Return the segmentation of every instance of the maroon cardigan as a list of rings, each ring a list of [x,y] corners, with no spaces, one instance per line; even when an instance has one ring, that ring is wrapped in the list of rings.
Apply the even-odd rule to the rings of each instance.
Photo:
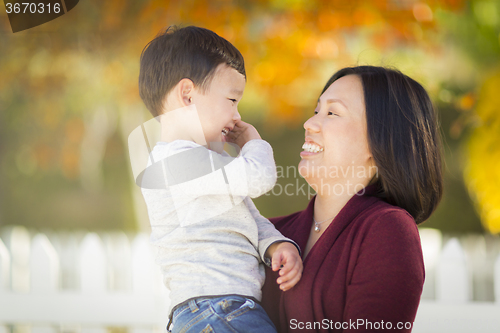
[[[405,210],[389,204],[374,196],[376,186],[368,186],[364,195],[354,195],[320,237],[305,259],[302,278],[290,291],[282,292],[276,283],[277,274],[266,267],[266,282],[263,288],[263,297],[262,304],[280,332],[378,332],[386,330],[393,332],[410,332],[420,300],[425,274],[419,234],[415,221]],[[315,196],[305,210],[283,217],[274,218],[270,220],[281,233],[297,242],[301,249],[305,249],[311,228]]]

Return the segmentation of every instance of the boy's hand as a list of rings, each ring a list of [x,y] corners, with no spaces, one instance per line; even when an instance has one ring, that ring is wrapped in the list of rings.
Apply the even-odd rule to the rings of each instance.
[[[280,277],[277,279],[277,283],[280,285],[280,289],[284,291],[291,289],[301,278],[303,267],[302,260],[296,247],[291,242],[279,242],[271,245],[266,252],[272,259],[272,270],[276,271],[280,269],[279,273]]]
[[[228,133],[227,137],[227,141],[237,144],[241,148],[249,141],[253,139],[261,139],[259,134],[255,127],[250,124],[240,120],[240,121],[236,122],[234,128]]]

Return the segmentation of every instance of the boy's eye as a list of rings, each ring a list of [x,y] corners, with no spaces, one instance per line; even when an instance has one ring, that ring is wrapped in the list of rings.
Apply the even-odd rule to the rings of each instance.
[[[229,99],[233,104],[236,103],[236,99]]]

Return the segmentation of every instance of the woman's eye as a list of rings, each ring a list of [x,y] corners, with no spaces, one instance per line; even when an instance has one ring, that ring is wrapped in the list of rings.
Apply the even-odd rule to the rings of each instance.
[[[334,113],[330,111],[326,114],[329,115],[339,115]],[[320,112],[315,110],[314,113],[314,114],[318,114]]]

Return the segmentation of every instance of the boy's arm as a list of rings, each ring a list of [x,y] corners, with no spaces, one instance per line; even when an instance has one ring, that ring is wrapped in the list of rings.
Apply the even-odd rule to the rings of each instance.
[[[266,253],[271,245],[278,242],[289,242],[295,246],[300,255],[301,251],[297,243],[290,239],[283,236],[274,226],[268,219],[262,216],[251,199],[247,196],[244,201],[248,209],[252,216],[255,220],[258,228],[258,250],[262,261],[271,268],[271,264],[269,260],[266,259]]]
[[[185,141],[173,144],[170,156],[161,161],[166,180],[169,187],[175,186],[179,193],[196,196],[209,195],[225,195],[258,197],[272,189],[276,181],[276,168],[272,148],[265,140],[255,139],[247,142],[242,148],[238,157],[219,154],[204,147]]]
[[[269,220],[262,216],[255,206],[251,199],[248,197],[244,199],[246,205],[256,222],[258,229],[258,236],[259,240],[258,249],[260,256],[264,263],[275,271],[279,270],[279,277],[276,282],[280,285],[280,289],[284,291],[288,290],[294,286],[301,278],[303,266],[299,246],[293,241],[283,236],[274,226]]]
[[[239,156],[235,158],[207,150],[212,171],[208,177],[202,177],[194,181],[193,184],[184,184],[186,193],[197,196],[201,195],[228,194],[235,196],[241,196],[240,200],[247,196],[253,197],[257,197],[271,190],[276,181],[276,168],[271,146],[266,142],[262,140],[257,130],[252,125],[240,120],[235,123],[233,128],[226,136],[226,142],[238,145],[241,149]],[[199,163],[196,163],[194,167],[198,167]]]
[[[232,195],[248,196],[255,198],[260,196],[271,190],[274,186],[277,179],[275,162],[271,145],[267,142],[261,139],[252,139],[245,144],[241,149],[239,156],[235,158],[229,156],[225,156],[212,152],[215,170],[219,169],[225,175],[224,182],[228,184]]]

